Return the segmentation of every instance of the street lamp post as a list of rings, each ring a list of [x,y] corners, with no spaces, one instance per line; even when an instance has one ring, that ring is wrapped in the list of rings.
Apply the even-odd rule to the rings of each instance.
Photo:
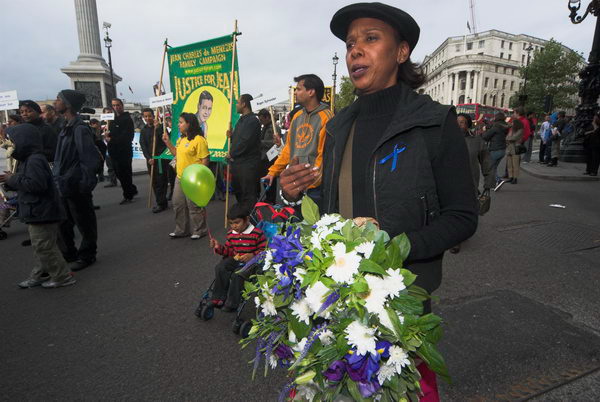
[[[561,160],[568,162],[581,162],[585,161],[583,150],[583,136],[585,131],[589,130],[594,116],[598,112],[599,108],[597,101],[600,94],[600,19],[598,18],[600,14],[600,0],[592,0],[587,7],[584,15],[578,15],[581,5],[581,0],[569,0],[568,5],[570,12],[569,18],[573,24],[580,24],[590,13],[596,17],[596,24],[592,47],[588,60],[588,65],[578,74],[581,80],[579,86],[579,95],[581,99],[581,103],[576,109],[576,115],[573,124],[575,128],[574,135],[570,136],[566,141],[566,147],[561,153]]]
[[[108,54],[110,72],[111,82],[112,94],[110,98],[113,98],[116,97],[116,91],[114,81],[114,79],[112,61],[111,54],[112,40],[109,36],[109,34],[108,30],[111,26],[111,24],[104,22],[103,25],[106,34],[104,39],[105,47],[107,48]]]
[[[525,107],[527,100],[527,91],[528,71],[529,70],[525,69],[524,83],[523,88],[523,92],[521,96],[520,97],[521,104],[524,108]],[[527,53],[526,67],[529,67],[530,61],[530,56],[531,50],[532,52],[534,48],[530,42],[529,45],[526,49],[524,49]]]
[[[339,61],[339,57],[337,55],[337,51],[333,56],[332,60],[334,68],[334,71],[332,77],[333,80],[332,97],[331,103],[333,112],[335,104],[336,84],[337,74],[336,75],[337,65]]]

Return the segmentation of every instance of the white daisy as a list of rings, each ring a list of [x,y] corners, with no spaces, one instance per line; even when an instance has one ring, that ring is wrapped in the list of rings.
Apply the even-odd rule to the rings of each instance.
[[[305,299],[310,307],[310,308],[314,314],[319,311],[324,301],[325,301],[326,294],[331,290],[320,281],[311,286],[306,289],[305,292],[306,297]]]
[[[401,291],[405,289],[406,287],[403,281],[404,280],[403,276],[400,272],[400,270],[389,268],[386,272],[389,276],[385,278],[385,280],[383,284],[386,291],[388,295],[392,298],[397,297]]]
[[[296,268],[293,274],[293,275],[298,281],[302,282],[307,272],[305,269],[301,268]]]
[[[338,283],[344,283],[348,284],[352,282],[353,276],[358,273],[358,270],[361,258],[355,251],[346,252],[346,246],[342,241],[333,246],[334,261],[332,265],[326,269],[326,274]]]
[[[269,363],[272,369],[275,369],[277,366],[277,362],[278,364],[277,358],[273,355],[272,354],[269,358]]]
[[[272,252],[271,250],[267,250],[265,254],[263,268],[264,271],[267,271],[271,266],[273,257]]]
[[[391,365],[394,365],[397,373],[401,375],[402,367],[406,366],[410,364],[410,360],[408,358],[408,354],[400,346],[392,345],[389,350],[390,356],[387,363]]]
[[[326,346],[330,345],[331,344],[335,341],[335,337],[332,331],[328,329],[327,329],[320,333],[319,338],[322,344]]]
[[[396,369],[394,365],[387,364],[381,366],[377,374],[379,384],[383,385],[387,380],[393,377],[396,373]]]
[[[294,302],[290,307],[292,311],[293,315],[297,317],[299,321],[303,322],[306,324],[310,324],[310,317],[313,312],[310,307],[309,303],[307,302],[306,297],[302,299]]]
[[[346,338],[351,346],[356,347],[358,355],[364,355],[368,352],[374,354],[376,353],[376,340],[374,336],[376,329],[367,327],[358,322],[354,321],[346,328]]]
[[[271,295],[267,295],[264,300],[261,304],[260,306],[262,310],[262,313],[266,316],[273,316],[277,315],[277,311],[274,302],[273,296]]]
[[[369,259],[375,246],[375,243],[371,241],[367,242],[362,243],[356,247],[355,246],[355,251],[359,253],[364,254],[363,255],[365,259]]]
[[[327,215],[323,215],[316,223],[316,227],[323,227],[328,226],[339,221],[340,219],[340,215],[334,214],[325,214]]]

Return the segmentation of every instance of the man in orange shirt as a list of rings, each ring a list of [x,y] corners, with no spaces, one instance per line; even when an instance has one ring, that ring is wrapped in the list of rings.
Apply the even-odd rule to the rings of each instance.
[[[321,103],[324,93],[324,85],[322,80],[314,74],[306,74],[293,78],[297,85],[295,89],[296,102],[302,106],[301,110],[295,114],[291,122],[285,146],[275,162],[269,169],[268,174],[262,178],[272,186],[275,177],[279,176],[289,164],[299,163],[310,164],[316,167],[320,168],[322,164],[323,152],[326,135],[326,124],[334,116],[328,105]],[[318,201],[321,180],[318,180],[309,187],[307,193],[313,200]]]

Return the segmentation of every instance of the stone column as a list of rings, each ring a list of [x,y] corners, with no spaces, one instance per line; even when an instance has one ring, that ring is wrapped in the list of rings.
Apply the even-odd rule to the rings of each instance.
[[[103,60],[101,50],[100,34],[98,20],[96,4],[96,0],[75,0],[75,6],[80,52],[77,60],[90,59]]]
[[[464,103],[471,103],[469,102],[470,92],[470,83],[471,71],[467,70],[466,72],[465,70],[465,88],[464,99]]]
[[[474,73],[474,82],[473,99],[473,103],[481,103],[479,98],[478,95],[480,73],[476,71]]]

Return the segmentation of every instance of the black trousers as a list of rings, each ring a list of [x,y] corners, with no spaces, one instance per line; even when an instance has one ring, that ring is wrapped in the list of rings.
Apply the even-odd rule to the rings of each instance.
[[[258,175],[260,167],[260,161],[256,161],[252,163],[245,162],[237,164],[233,163],[231,165],[232,180],[233,190],[238,203],[243,203],[249,208],[253,207],[257,200],[258,196],[258,183],[259,179]]]
[[[266,193],[265,199],[264,201],[271,204],[276,204],[277,190],[277,178],[274,178],[272,184]],[[268,174],[268,169],[275,163],[275,158],[273,161],[263,160],[262,163],[262,170],[258,176],[263,177]],[[260,184],[259,192],[260,190],[262,193],[262,184]]]
[[[584,142],[584,148],[586,156],[586,172],[592,174],[597,174],[600,164],[600,145],[596,146],[588,142]]]
[[[111,153],[111,160],[114,171],[117,178],[121,184],[124,198],[127,199],[131,199],[138,193],[137,188],[132,181],[132,155],[125,153]]]
[[[545,161],[546,145],[544,142],[540,142],[539,155],[538,153],[539,161],[539,162],[543,162]]]
[[[95,261],[97,250],[97,225],[92,196],[91,194],[80,194],[76,196],[63,197],[62,202],[68,218],[60,224],[59,231],[59,240],[58,245],[66,261],[73,261],[80,259],[89,262]],[[75,235],[74,228],[76,225],[82,239],[78,249],[75,245]]]
[[[107,154],[107,147],[104,141],[98,141],[95,143],[102,157],[102,159],[99,164],[97,175],[102,181],[104,178],[104,161],[106,160]]]
[[[157,206],[166,208],[168,206],[167,195],[167,190],[169,182],[169,169],[172,169],[169,165],[170,160],[162,159],[154,159],[155,163],[154,168],[154,172],[152,184],[153,184],[153,190],[155,194],[155,198]],[[148,173],[150,174],[151,170],[151,166],[147,164]]]
[[[225,300],[225,305],[232,308],[237,308],[241,302],[244,279],[234,273],[244,265],[230,257],[222,259],[215,267],[215,282],[213,290],[213,299]]]

